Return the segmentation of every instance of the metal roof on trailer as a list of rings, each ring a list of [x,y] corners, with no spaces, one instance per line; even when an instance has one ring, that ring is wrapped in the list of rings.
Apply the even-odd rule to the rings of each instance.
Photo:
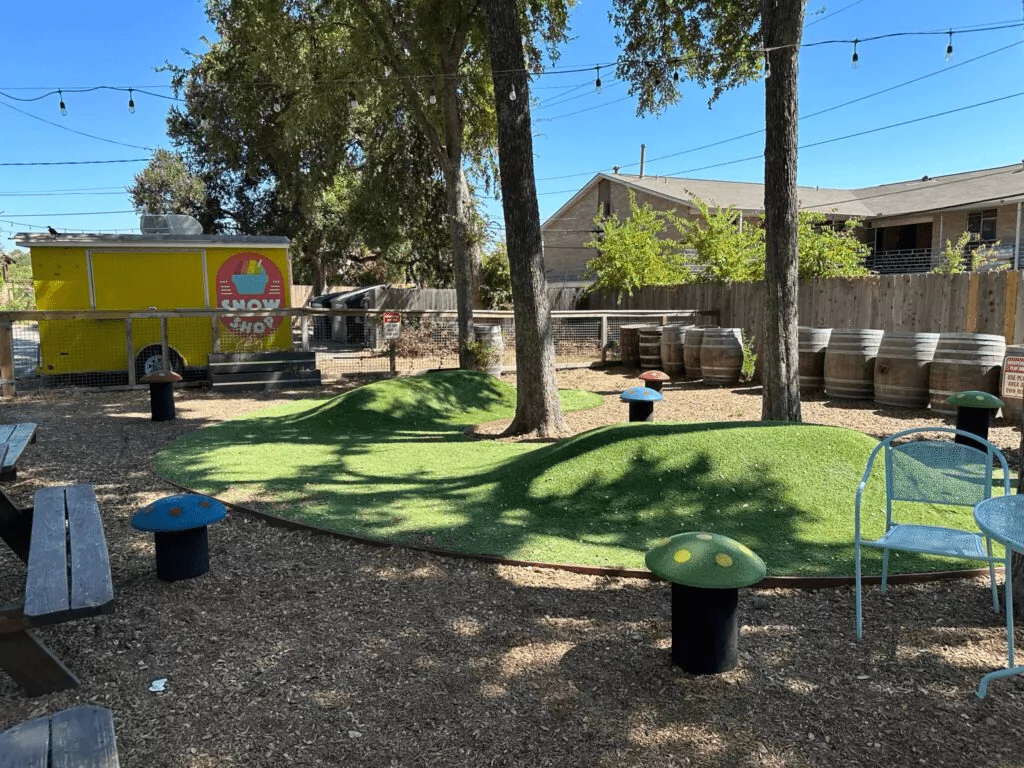
[[[286,248],[291,244],[289,238],[281,236],[192,235],[177,235],[79,234],[71,233],[55,235],[44,233],[17,233],[14,238],[17,245],[33,248],[62,247],[150,248],[157,247],[169,248],[224,247],[243,246],[247,247]]]

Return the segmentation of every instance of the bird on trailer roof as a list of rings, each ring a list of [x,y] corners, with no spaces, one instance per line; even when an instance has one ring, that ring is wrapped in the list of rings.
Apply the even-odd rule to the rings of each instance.
[[[49,233],[52,237],[56,237],[60,235],[60,233],[56,229],[51,226],[47,226],[49,227],[47,228]]]

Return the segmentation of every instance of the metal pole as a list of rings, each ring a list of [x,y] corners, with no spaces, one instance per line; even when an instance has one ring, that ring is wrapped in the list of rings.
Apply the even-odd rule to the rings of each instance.
[[[1016,222],[1013,264],[1015,270],[1020,269],[1021,235],[1022,237],[1022,202],[1018,202],[1016,212]]]
[[[133,333],[133,323],[131,318],[126,318],[125,323],[126,357],[127,363],[128,382],[129,386],[134,386],[137,384],[136,375]]]
[[[389,347],[389,366],[390,374],[393,378],[397,375],[396,358],[396,353],[395,340],[392,339],[388,341]]]
[[[169,347],[168,334],[168,319],[165,317],[160,317],[161,339],[162,370],[166,372],[170,371]]]

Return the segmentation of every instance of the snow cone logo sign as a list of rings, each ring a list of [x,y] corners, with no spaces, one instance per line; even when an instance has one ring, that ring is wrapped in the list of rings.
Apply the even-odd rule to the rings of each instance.
[[[218,308],[229,311],[252,310],[268,311],[282,308],[284,282],[279,268],[266,256],[253,252],[239,252],[230,257],[218,268],[216,284]],[[234,333],[246,336],[271,336],[277,329],[283,318],[275,316],[249,316],[235,315],[222,318],[222,323]]]

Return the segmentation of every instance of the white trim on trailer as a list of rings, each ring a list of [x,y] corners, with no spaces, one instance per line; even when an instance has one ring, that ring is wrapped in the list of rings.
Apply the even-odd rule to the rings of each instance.
[[[202,275],[204,298],[204,304],[205,308],[211,308],[208,274],[207,249],[203,248],[201,251],[202,269]]]
[[[86,249],[85,253],[86,261],[88,286],[89,292],[90,307],[93,311],[97,309],[96,295],[94,277],[92,258],[92,249]]]

